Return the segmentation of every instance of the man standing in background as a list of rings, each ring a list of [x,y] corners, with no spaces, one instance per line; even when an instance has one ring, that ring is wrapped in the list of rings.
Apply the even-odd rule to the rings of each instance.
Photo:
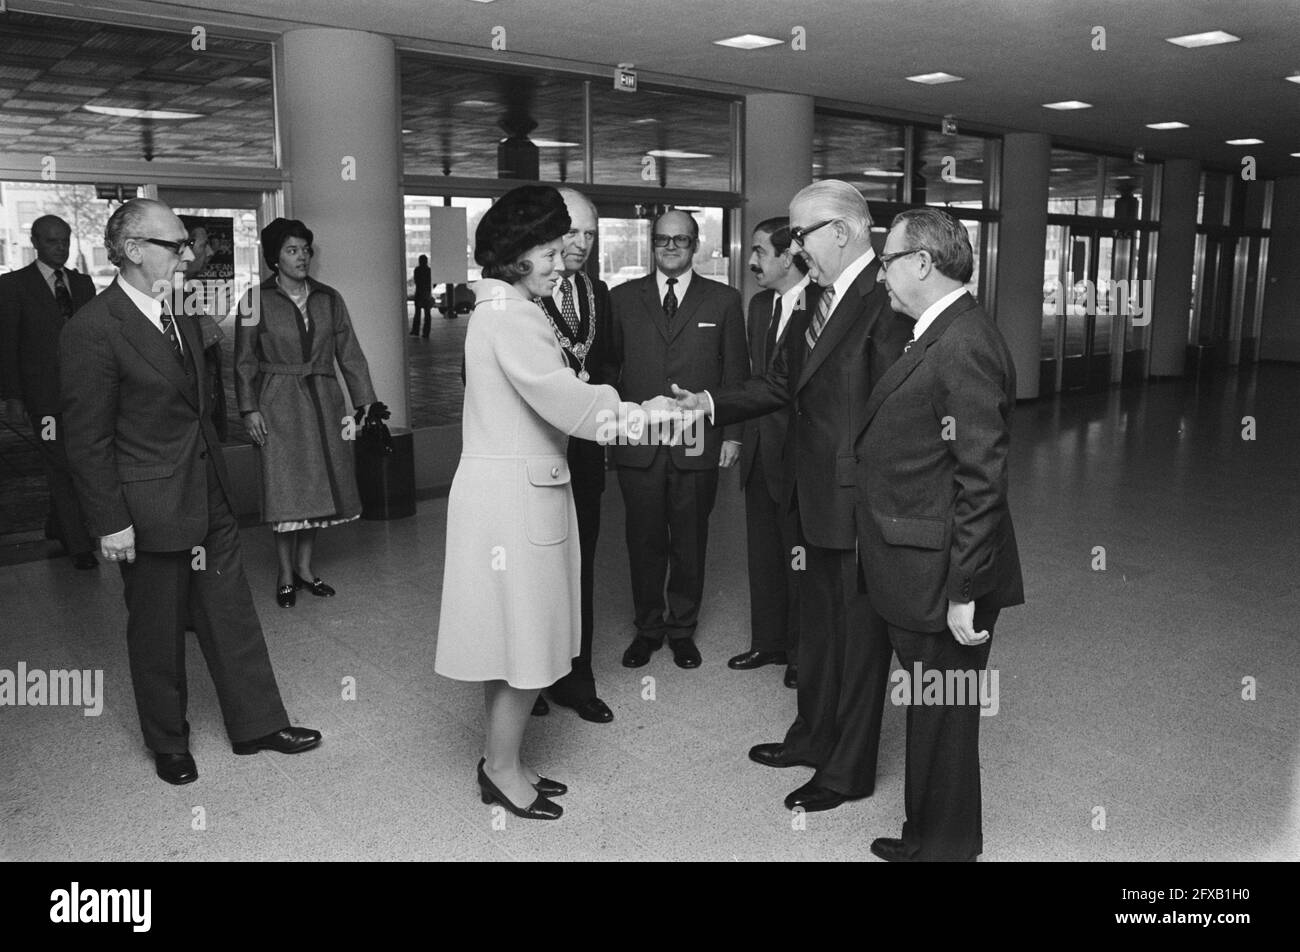
[[[59,340],[62,329],[73,313],[96,295],[91,278],[65,266],[70,252],[71,228],[55,215],[45,215],[32,222],[31,239],[37,255],[32,265],[0,276],[0,384],[7,418],[16,425],[26,417],[34,433],[51,498],[52,514],[47,526],[47,536],[57,537],[77,569],[95,569],[97,564],[68,466],[61,408]]]
[[[667,637],[677,666],[696,669],[702,661],[694,640],[703,589],[709,518],[716,496],[719,466],[731,466],[739,459],[741,426],[734,425],[724,432],[701,420],[699,439],[689,445],[616,446],[615,456],[626,509],[626,531],[635,613],[636,636],[623,655],[624,667],[643,667]],[[652,227],[655,273],[617,287],[612,293],[614,353],[620,365],[619,389],[624,400],[639,402],[669,393],[672,382],[697,390],[738,385],[748,372],[743,312],[739,292],[721,283],[693,273],[692,265],[699,243],[698,223],[686,212],[672,209],[658,216]]]

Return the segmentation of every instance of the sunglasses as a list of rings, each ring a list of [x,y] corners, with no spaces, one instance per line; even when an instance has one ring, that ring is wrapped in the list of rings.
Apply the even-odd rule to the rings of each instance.
[[[671,243],[682,249],[688,248],[695,240],[694,236],[681,234],[675,235],[653,234],[652,240],[654,247],[664,248],[668,247]]]

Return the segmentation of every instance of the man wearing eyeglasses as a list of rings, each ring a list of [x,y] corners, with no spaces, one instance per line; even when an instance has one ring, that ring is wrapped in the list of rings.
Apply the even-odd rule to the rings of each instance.
[[[180,220],[161,202],[137,198],[116,209],[105,229],[105,243],[110,261],[119,268],[118,279],[67,323],[60,340],[68,459],[92,534],[99,537],[101,557],[120,566],[128,612],[127,641],[130,669],[145,745],[153,752],[157,776],[173,785],[193,782],[199,774],[189,750],[186,712],[185,623],[191,620],[208,665],[235,754],[251,754],[264,749],[296,754],[320,743],[320,733],[289,725],[243,569],[231,488],[219,441],[208,412],[201,338],[192,317],[173,313],[169,300],[174,275],[193,259],[193,244]]]
[[[75,311],[95,297],[94,285],[90,278],[66,266],[70,251],[71,228],[59,217],[47,214],[36,219],[31,226],[31,238],[37,259],[25,268],[0,276],[0,392],[9,421],[16,425],[26,420],[32,427],[50,494],[51,512],[46,535],[57,537],[77,569],[94,569],[98,565],[68,467],[60,403],[59,333]]]
[[[723,431],[706,422],[690,444],[615,446],[614,454],[626,509],[626,533],[632,581],[636,635],[622,657],[625,667],[644,666],[667,637],[676,664],[683,668],[697,668],[702,660],[694,639],[703,588],[709,516],[715,501],[719,466],[732,466],[739,457],[741,428],[737,423]],[[699,246],[698,224],[691,215],[674,209],[659,216],[651,227],[656,272],[612,290],[614,356],[621,366],[619,389],[624,400],[639,402],[667,394],[672,382],[699,389],[733,386],[746,378],[748,366],[743,313],[738,291],[692,272],[693,258]]]
[[[887,861],[973,861],[982,850],[980,776],[978,740],[981,706],[988,698],[987,681],[976,698],[965,688],[937,699],[922,695],[920,684],[975,685],[986,668],[993,630],[1001,609],[1025,601],[1018,552],[1008,504],[1008,460],[1011,418],[1016,398],[1016,377],[1011,355],[997,327],[965,289],[973,270],[973,252],[965,228],[945,212],[929,208],[901,212],[889,231],[882,258],[889,265],[880,275],[895,310],[916,321],[906,353],[880,378],[856,422],[859,492],[857,527],[863,577],[873,625],[884,625],[910,684],[906,749],[905,820],[900,837],[875,839],[870,850]]]
[[[822,288],[817,304],[792,325],[771,369],[736,389],[701,395],[674,388],[681,409],[712,415],[715,424],[726,424],[791,405],[793,413],[785,451],[785,505],[793,511],[807,566],[799,574],[800,629],[797,715],[782,741],[757,744],[749,752],[750,759],[769,767],[811,766],[815,774],[785,798],[786,808],[820,812],[872,794],[891,647],[882,625],[871,626],[866,599],[859,591],[854,523],[856,460],[853,445],[858,418],[874,382],[902,352],[908,328],[895,317],[877,280],[881,267],[870,242],[871,212],[858,190],[844,181],[828,180],[812,184],[795,195],[790,204],[790,234],[808,265],[809,277]]]

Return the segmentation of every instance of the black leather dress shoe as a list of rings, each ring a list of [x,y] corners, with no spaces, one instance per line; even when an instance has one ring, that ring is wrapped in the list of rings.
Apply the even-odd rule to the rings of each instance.
[[[652,653],[660,649],[662,645],[654,642],[642,636],[637,636],[625,651],[622,660],[623,666],[633,668],[644,666],[649,660]]]
[[[535,800],[526,808],[519,808],[503,794],[487,776],[481,761],[477,774],[482,802],[486,804],[498,803],[516,816],[529,819],[555,820],[562,816],[563,808],[539,792]]]
[[[195,781],[198,777],[198,771],[192,755],[188,752],[181,753],[154,753],[157,776],[170,784],[177,785],[184,785]]]
[[[288,608],[293,607],[296,603],[296,586],[291,584],[278,586],[276,590],[276,601],[279,606],[283,608]]]
[[[798,669],[796,665],[791,664],[786,667],[783,682],[785,687],[793,689],[797,689],[798,685]]]
[[[777,651],[759,651],[751,650],[730,658],[727,663],[728,667],[737,670],[748,670],[771,664],[787,664],[787,657],[785,652]]]
[[[536,699],[531,712],[532,716],[544,716],[548,715],[550,709],[548,704],[546,698],[539,693]]]
[[[765,766],[780,768],[795,766],[801,766],[816,767],[817,765],[811,762],[791,757],[787,754],[784,743],[766,743],[753,746],[749,752],[749,759]]]
[[[694,642],[693,638],[680,638],[676,639],[669,639],[669,644],[675,663],[680,667],[684,669],[698,668],[702,664],[702,659],[697,647]]]
[[[603,700],[597,697],[585,698],[574,703],[570,703],[565,699],[557,696],[552,692],[552,701],[559,705],[573,710],[584,720],[595,723],[608,723],[612,721],[614,716],[612,711]]]
[[[320,732],[305,728],[289,726],[278,731],[253,740],[234,743],[232,747],[235,754],[240,755],[254,754],[262,750],[271,750],[286,754],[295,754],[309,750],[319,745],[322,738]]]
[[[888,862],[916,862],[912,853],[907,847],[902,839],[892,838],[876,838],[870,845],[871,852],[878,857]]]
[[[85,552],[76,554],[73,558],[74,567],[79,570],[92,570],[97,568],[99,564],[93,552]]]
[[[309,591],[312,595],[319,597],[330,597],[335,595],[336,591],[330,586],[322,581],[319,577],[315,577],[310,583],[296,574],[294,576],[294,588],[304,588]]]
[[[809,782],[794,791],[785,798],[784,803],[787,809],[801,808],[806,812],[816,812],[834,809],[851,798],[830,789]]]

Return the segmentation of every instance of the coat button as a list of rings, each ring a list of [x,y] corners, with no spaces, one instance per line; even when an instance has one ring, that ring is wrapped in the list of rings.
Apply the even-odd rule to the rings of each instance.
[[[207,459],[208,455],[207,451],[201,451],[200,455],[200,459]]]
[[[559,475],[560,471],[558,467],[554,467],[551,471],[551,477],[556,479]]]

